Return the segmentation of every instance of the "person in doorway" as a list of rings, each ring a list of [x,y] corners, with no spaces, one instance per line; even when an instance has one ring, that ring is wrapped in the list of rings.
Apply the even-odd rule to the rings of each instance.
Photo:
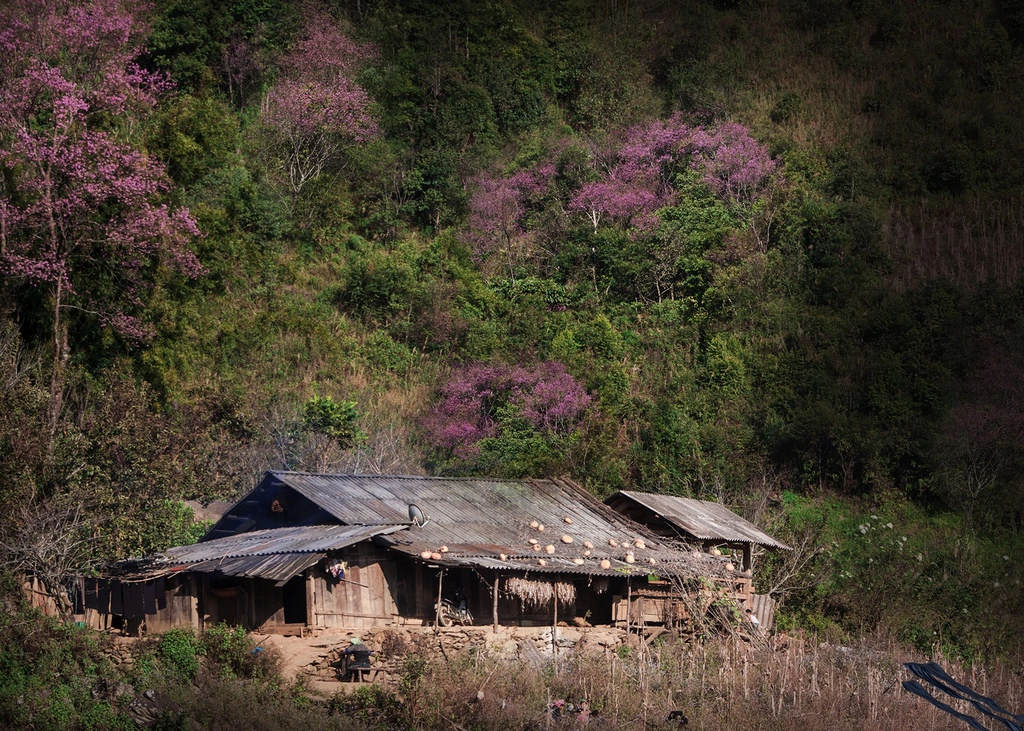
[[[350,638],[350,645],[341,652],[346,661],[346,676],[350,679],[354,679],[358,678],[361,670],[367,670],[371,668],[371,659],[372,651],[363,643],[359,637],[354,636]]]

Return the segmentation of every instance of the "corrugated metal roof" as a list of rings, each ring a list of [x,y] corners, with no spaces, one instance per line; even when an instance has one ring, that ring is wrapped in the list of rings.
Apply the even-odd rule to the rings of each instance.
[[[250,531],[166,551],[158,565],[189,564],[189,570],[225,572],[225,565],[236,575],[272,577],[263,572],[278,572],[258,558],[275,555],[320,553],[344,547],[380,535],[390,547],[421,560],[423,551],[440,554],[441,560],[424,559],[431,563],[553,573],[605,575],[611,573],[686,575],[725,575],[725,560],[693,552],[655,534],[611,509],[569,480],[518,480],[375,475],[321,474],[272,471],[239,505],[246,504],[251,495],[278,483],[294,490],[346,525],[320,525]],[[409,521],[409,504],[416,504],[428,518],[422,527]],[[612,562],[612,569],[600,569],[600,560],[606,558]],[[624,560],[629,549],[635,554],[634,565]],[[532,538],[542,548],[537,552],[529,542]],[[633,545],[637,538],[643,540],[643,549]],[[545,525],[544,530],[531,526],[531,521]],[[549,545],[555,547],[552,555],[542,549]],[[229,564],[229,559],[252,559]],[[544,557],[547,567],[536,563]]]
[[[789,550],[788,546],[776,540],[722,504],[668,495],[630,491],[621,491],[605,502],[614,502],[620,495],[624,496],[657,514],[681,530],[701,540],[718,540],[732,542],[747,542],[768,547]]]
[[[633,548],[636,561],[629,570],[634,573],[648,573],[653,569],[648,559],[655,558],[656,565],[667,566],[677,561],[689,566],[695,562],[689,551],[676,547],[614,511],[568,480],[522,480],[364,475],[330,475],[272,471],[267,475],[295,489],[342,521],[384,525],[400,519],[408,529],[390,535],[388,542],[396,549],[417,557],[424,551],[439,552],[442,546],[448,549],[440,561],[447,564],[470,563],[481,567],[487,559],[497,561],[499,554],[521,556],[537,569],[536,558],[549,559],[549,569],[596,574],[608,573],[599,566],[601,558],[609,558],[622,568],[631,566],[623,561],[628,548],[609,545],[609,538],[621,544],[643,538],[645,549]],[[415,503],[429,519],[423,527],[408,523],[408,504]],[[724,562],[718,560],[701,568],[713,574],[724,572]],[[554,545],[555,554],[534,551],[529,539],[535,539],[541,547]],[[499,562],[494,568],[520,568],[520,562]],[[534,521],[544,525],[544,531],[530,527]],[[571,562],[576,557],[585,559],[582,567]],[[571,537],[572,543],[563,543],[562,536]]]
[[[293,553],[310,553],[341,549],[377,535],[390,533],[400,530],[401,526],[356,526],[318,525],[314,526],[303,526],[255,531],[186,546],[174,547],[161,553],[158,562],[191,563],[228,558]]]
[[[641,528],[605,506],[568,480],[509,480],[474,478],[414,477],[377,475],[318,475],[290,472],[270,472],[270,476],[291,487],[330,512],[341,522],[351,525],[410,525],[408,510],[410,504],[416,504],[428,518],[427,525],[411,531],[458,528],[459,542],[507,545],[506,536],[522,533],[533,519],[545,525],[549,534],[557,537],[567,530],[585,539],[605,541],[614,535],[635,536]],[[573,521],[571,525],[563,523],[566,517]]]
[[[406,529],[390,534],[386,541],[394,549],[421,559],[420,553],[429,552],[442,556],[431,563],[505,569],[601,575],[611,573],[646,574],[656,570],[673,575],[724,575],[726,561],[705,555],[695,555],[654,534],[609,508],[569,480],[523,480],[272,472],[264,479],[279,481],[325,509],[342,522],[370,525],[400,525]],[[409,522],[409,504],[416,504],[429,520],[420,527]],[[618,544],[631,544],[640,537],[645,548],[609,544],[610,538]],[[600,560],[608,558],[614,568],[600,569]],[[624,562],[628,550],[634,552],[635,564]],[[531,527],[532,522],[543,524],[544,531]],[[550,544],[555,549],[552,555],[542,549]],[[542,550],[537,552],[529,542],[532,538]],[[539,566],[537,558],[544,558],[548,566]],[[563,543],[562,536],[571,537],[571,543]],[[574,564],[573,558],[583,559],[584,564]]]
[[[286,581],[325,557],[327,551],[338,550],[378,535],[384,535],[400,530],[405,526],[359,526],[313,525],[255,531],[186,546],[175,547],[145,559],[125,562],[118,573],[132,575],[135,580],[149,579],[182,571],[219,573],[228,576],[264,578],[280,582]]]
[[[283,583],[320,561],[327,554],[314,552],[315,553],[291,553],[247,556],[209,560],[188,565],[188,571],[216,573],[229,576],[267,579]]]
[[[557,556],[536,553],[508,556],[503,560],[496,556],[465,555],[448,551],[440,560],[430,562],[445,566],[469,566],[494,570],[530,573],[567,574],[598,576],[646,576],[652,574],[677,577],[720,576],[729,575],[725,567],[728,560],[700,553],[670,552],[670,559],[665,559],[666,552],[661,552],[662,558],[652,565],[648,560],[649,556],[645,555],[632,564],[626,562],[622,557],[583,557],[584,564],[574,564],[573,557]],[[600,562],[602,558],[609,558],[610,565],[609,569],[601,569]],[[545,566],[539,563],[540,557],[545,561]]]

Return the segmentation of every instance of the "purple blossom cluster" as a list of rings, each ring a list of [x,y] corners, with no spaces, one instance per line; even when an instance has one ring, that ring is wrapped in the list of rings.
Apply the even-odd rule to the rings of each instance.
[[[469,224],[472,237],[479,253],[488,253],[498,248],[507,248],[517,239],[529,236],[526,219],[529,211],[547,192],[549,184],[556,172],[553,163],[547,163],[530,170],[522,170],[504,177],[495,177],[485,173],[476,177],[470,186],[475,190],[469,202]]]
[[[720,197],[733,203],[750,205],[763,193],[768,181],[778,171],[778,163],[772,159],[766,148],[756,141],[744,126],[734,123],[727,123],[712,132],[697,128],[692,143],[698,153],[693,163],[702,173],[702,179]]]
[[[603,147],[594,147],[590,152],[590,179],[572,190],[564,206],[565,211],[585,215],[596,231],[604,220],[627,227],[636,235],[649,232],[659,225],[658,210],[676,203],[677,193],[673,185],[676,173],[688,167],[698,170],[703,181],[723,200],[734,206],[751,206],[763,193],[779,168],[766,149],[740,124],[728,123],[714,129],[686,125],[678,114],[665,120],[656,120],[630,128],[618,139]],[[469,221],[470,236],[481,253],[508,246],[510,240],[527,238],[531,234],[526,225],[526,213],[547,194],[554,174],[554,166],[549,160],[533,169],[503,177],[481,176],[474,182]]]
[[[325,10],[314,6],[305,10],[306,23],[297,42],[281,60],[282,77],[268,92],[263,102],[262,117],[264,124],[278,135],[286,150],[286,167],[293,196],[297,196],[308,182],[319,176],[337,157],[346,144],[363,142],[379,135],[381,130],[370,110],[370,98],[364,89],[355,82],[354,74],[375,55],[372,47],[357,43],[348,38]]]
[[[504,406],[510,406],[535,429],[550,437],[566,436],[576,428],[592,403],[592,398],[560,362],[543,362],[530,366],[480,363],[472,364],[454,373],[450,381],[441,388],[441,398],[425,419],[426,436],[434,445],[451,451],[458,459],[471,459],[479,453],[481,440],[498,436],[501,428],[500,412]]]
[[[298,78],[287,78],[280,81],[269,91],[264,102],[264,122],[281,131],[290,140],[296,141],[314,138],[321,135],[342,135],[356,142],[361,142],[379,135],[379,129],[374,119],[368,112],[370,101],[366,91],[353,81],[343,76],[339,76],[328,82],[311,81]]]
[[[164,77],[141,70],[132,62],[141,50],[136,41],[146,30],[119,2],[100,0],[79,4],[55,2],[42,6],[28,0],[8,3],[0,12],[0,138],[7,144],[0,151],[0,162],[7,185],[0,187],[0,274],[49,288],[56,310],[77,295],[80,305],[97,312],[102,322],[129,338],[141,341],[148,335],[143,323],[123,309],[139,304],[145,268],[157,259],[192,277],[203,269],[186,245],[200,233],[187,209],[173,210],[158,202],[169,186],[162,164],[130,146],[107,120],[128,118],[152,108],[157,93],[169,85]],[[77,263],[106,261],[120,293],[118,301],[99,302],[89,291],[92,283],[75,279]]]
[[[675,194],[672,184],[672,173],[692,133],[677,115],[667,120],[657,120],[630,128],[619,144],[613,147],[603,175],[597,180],[584,184],[569,201],[567,209],[585,213],[596,230],[601,220],[605,217],[630,226],[636,231],[643,232],[653,229],[658,223],[657,210],[673,203]]]
[[[289,77],[329,82],[339,75],[351,78],[367,63],[377,57],[376,49],[371,45],[357,43],[341,32],[337,23],[324,8],[313,5],[304,8],[303,12],[306,22],[300,38],[282,60],[282,66]]]
[[[657,210],[675,203],[676,193],[672,185],[673,173],[686,163],[700,172],[703,180],[721,198],[733,204],[750,205],[762,192],[769,178],[776,172],[777,164],[744,126],[730,122],[710,131],[701,126],[689,127],[676,115],[666,120],[658,120],[631,128],[614,151],[605,173],[597,180],[581,187],[569,202],[567,209],[584,213],[596,229],[603,217],[631,226],[635,232],[651,231],[658,223]]]

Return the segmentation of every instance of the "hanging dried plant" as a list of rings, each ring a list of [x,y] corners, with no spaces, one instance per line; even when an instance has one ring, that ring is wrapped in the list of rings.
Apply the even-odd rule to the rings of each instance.
[[[571,583],[566,583],[560,582],[555,584],[555,590],[560,605],[569,606],[575,604],[576,598],[576,593],[575,586]]]
[[[557,593],[559,604],[565,606],[574,604],[576,600],[576,592],[574,584],[561,582],[556,583],[517,578],[508,578],[505,584],[505,588],[508,592],[522,601],[524,605],[537,608],[549,605]]]

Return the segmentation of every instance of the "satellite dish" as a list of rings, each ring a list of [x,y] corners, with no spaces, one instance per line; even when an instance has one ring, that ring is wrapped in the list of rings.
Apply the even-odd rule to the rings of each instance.
[[[408,509],[409,518],[414,524],[420,527],[424,526],[428,522],[428,518],[418,506],[414,504],[409,504]]]

